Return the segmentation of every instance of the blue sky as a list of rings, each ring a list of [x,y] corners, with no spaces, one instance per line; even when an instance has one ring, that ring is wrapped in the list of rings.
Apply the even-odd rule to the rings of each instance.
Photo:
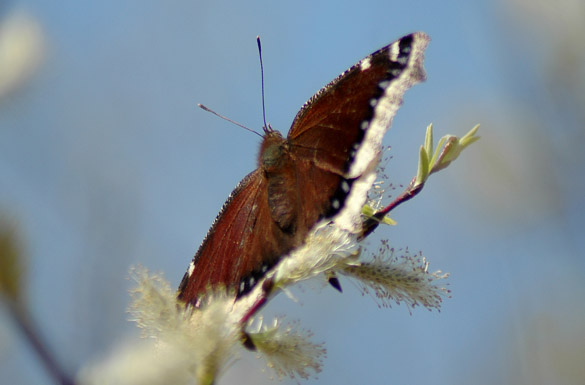
[[[510,2],[421,1],[301,2],[174,1],[84,2],[14,1],[0,9],[0,24],[15,11],[24,12],[39,23],[44,41],[43,61],[23,85],[0,98],[0,211],[18,224],[27,255],[26,291],[32,315],[60,362],[71,371],[108,352],[123,336],[137,332],[126,316],[129,265],[138,264],[162,273],[176,287],[217,212],[237,182],[255,167],[259,138],[196,108],[200,102],[250,127],[261,128],[260,79],[255,37],[262,37],[265,72],[267,121],[285,133],[300,106],[316,91],[359,59],[407,33],[422,30],[432,37],[425,60],[428,81],[409,90],[386,138],[393,157],[387,171],[393,184],[407,184],[416,171],[417,152],[427,124],[434,122],[436,138],[448,133],[462,135],[479,122],[481,139],[448,169],[432,178],[421,195],[392,213],[399,226],[379,229],[369,242],[376,251],[376,239],[387,238],[394,246],[423,251],[432,268],[450,272],[451,299],[445,299],[441,313],[415,309],[411,316],[404,305],[382,310],[348,281],[342,281],[344,293],[310,284],[297,292],[300,304],[280,295],[266,310],[266,314],[285,314],[315,332],[315,339],[325,342],[329,352],[319,384],[517,383],[571,383],[554,357],[567,362],[585,347],[574,343],[584,332],[584,264],[582,252],[583,176],[579,169],[584,120],[580,106],[585,97],[583,49],[569,39],[579,35],[578,2],[565,1],[550,13],[544,3]],[[52,383],[3,310],[0,319],[0,379],[11,384]],[[250,355],[230,369],[219,383],[273,383]]]

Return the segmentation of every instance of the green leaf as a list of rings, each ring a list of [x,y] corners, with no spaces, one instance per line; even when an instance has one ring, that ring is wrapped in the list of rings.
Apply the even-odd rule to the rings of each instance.
[[[427,153],[422,145],[419,151],[419,161],[416,180],[415,186],[424,183],[428,177],[429,173],[429,161]]]
[[[424,147],[424,148],[428,158],[429,157],[433,154],[433,125],[432,123],[427,126],[427,131],[426,131]]]

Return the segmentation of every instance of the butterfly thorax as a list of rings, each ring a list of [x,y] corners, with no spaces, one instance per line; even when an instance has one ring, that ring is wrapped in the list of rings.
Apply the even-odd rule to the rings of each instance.
[[[269,173],[277,172],[284,166],[285,160],[285,140],[278,131],[270,130],[265,133],[260,149],[258,159],[258,164],[260,168]]]
[[[271,216],[282,232],[292,235],[296,232],[297,226],[297,216],[296,211],[298,210],[297,193],[295,190],[296,180],[295,169],[288,150],[287,142],[278,131],[271,130],[267,130],[260,148],[258,163],[267,184],[267,198]]]

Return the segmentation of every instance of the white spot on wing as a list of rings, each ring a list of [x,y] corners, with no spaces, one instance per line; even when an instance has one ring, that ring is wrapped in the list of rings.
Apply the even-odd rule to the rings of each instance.
[[[363,72],[371,67],[371,61],[370,57],[368,57],[361,61],[360,68]]]
[[[397,61],[399,53],[399,42],[397,41],[392,44],[389,51],[389,56],[391,61]]]
[[[342,191],[346,193],[349,192],[350,187],[348,182],[344,180],[341,185]]]
[[[195,268],[195,265],[193,261],[191,261],[191,263],[189,265],[187,273],[190,278],[193,273]]]

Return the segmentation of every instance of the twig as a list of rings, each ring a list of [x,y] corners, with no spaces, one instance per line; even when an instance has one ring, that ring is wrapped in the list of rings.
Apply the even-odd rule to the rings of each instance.
[[[48,371],[54,379],[57,384],[64,385],[75,385],[75,381],[69,377],[57,362],[33,325],[25,308],[18,303],[8,298],[7,302],[10,309],[10,313],[13,317],[16,324],[46,367]]]

